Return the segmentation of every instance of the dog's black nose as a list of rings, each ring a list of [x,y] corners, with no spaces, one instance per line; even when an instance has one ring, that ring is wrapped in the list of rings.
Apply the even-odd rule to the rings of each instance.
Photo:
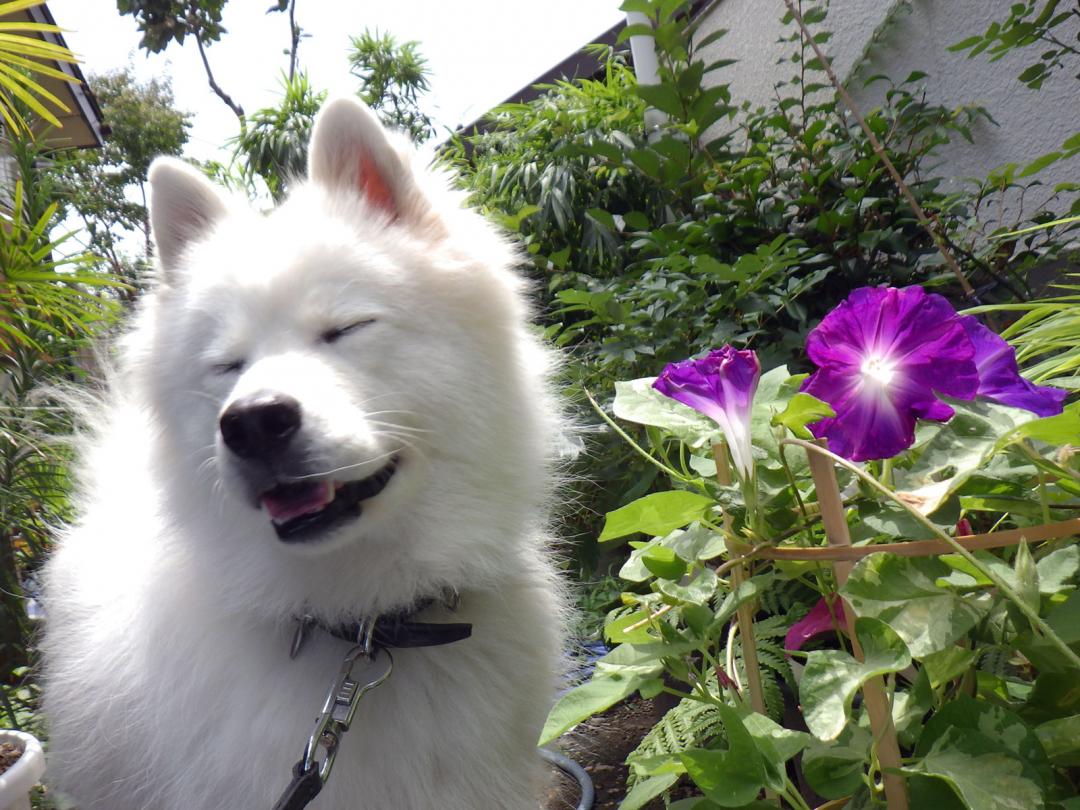
[[[301,407],[297,400],[284,394],[263,392],[236,400],[222,414],[219,421],[219,428],[225,445],[240,458],[271,457],[283,451],[301,425]]]

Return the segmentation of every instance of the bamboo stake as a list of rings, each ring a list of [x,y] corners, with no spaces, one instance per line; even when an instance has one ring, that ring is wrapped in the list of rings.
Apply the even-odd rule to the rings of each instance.
[[[751,705],[756,713],[766,714],[760,668],[753,631],[753,603],[748,601],[740,605],[736,614],[743,657],[747,678]],[[717,469],[716,478],[721,485],[727,486],[732,483],[731,472],[728,464],[725,444],[721,442],[713,445],[713,454]],[[734,592],[738,590],[747,579],[747,562],[733,566],[731,570],[731,578]],[[731,516],[726,513],[723,517],[724,525],[730,536],[732,525]]]
[[[892,720],[890,703],[882,677],[878,676],[867,681],[862,688],[866,708],[877,747],[878,758],[883,770],[884,789],[889,810],[908,810],[909,806],[906,784],[901,774],[889,771],[902,767],[901,756],[896,732]],[[810,468],[821,507],[823,524],[830,546],[852,546],[834,466],[831,461],[815,453],[808,453]],[[863,661],[863,654],[854,631],[855,614],[849,605],[845,604],[845,615],[855,657]],[[854,565],[852,561],[840,560],[833,563],[838,585],[842,586],[847,579]]]
[[[734,550],[760,559],[783,560],[856,561],[875,553],[887,552],[898,556],[919,557],[956,553],[956,549],[943,541],[925,539],[855,546],[801,547],[760,546],[752,548],[747,545],[737,544]],[[1074,518],[1065,521],[975,535],[956,537],[957,543],[966,550],[971,551],[1006,547],[1016,545],[1025,540],[1031,544],[1080,535],[1080,518]]]

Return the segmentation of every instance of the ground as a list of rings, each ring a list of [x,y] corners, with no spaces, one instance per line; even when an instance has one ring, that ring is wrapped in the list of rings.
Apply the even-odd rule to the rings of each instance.
[[[624,761],[628,753],[634,750],[642,738],[663,715],[671,705],[637,699],[621,703],[604,713],[589,719],[560,740],[558,746],[562,752],[582,765],[592,778],[596,792],[595,810],[615,810],[626,793],[627,768]],[[579,788],[573,779],[556,770],[551,791],[543,810],[575,810],[579,798]],[[646,806],[646,810],[663,810],[663,802],[658,799]]]

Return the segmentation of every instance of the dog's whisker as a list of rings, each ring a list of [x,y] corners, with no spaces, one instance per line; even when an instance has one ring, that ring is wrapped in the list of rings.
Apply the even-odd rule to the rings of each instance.
[[[375,420],[370,420],[370,424],[382,428],[388,428],[397,431],[401,431],[409,433],[420,433],[431,434],[437,432],[429,429],[411,427],[394,423]]]
[[[396,430],[387,428],[376,432],[376,437],[382,439],[390,439],[404,444],[411,449],[416,449],[417,443],[429,445],[427,436],[421,435],[415,435],[407,433],[403,433]]]
[[[292,482],[316,478],[325,478],[340,473],[362,468],[376,462],[391,458],[401,450],[398,448],[353,464],[345,465],[333,469],[296,476],[290,476],[288,480]]]
[[[418,446],[406,437],[400,436],[395,436],[391,434],[387,434],[388,438],[393,438],[397,443],[415,453],[418,455],[423,456],[423,454]]]
[[[406,392],[396,391],[388,391],[390,392],[385,392],[365,398],[359,401],[358,406],[362,408],[371,402],[388,397],[401,396]]]
[[[415,452],[420,453],[420,449],[418,443],[424,446],[431,447],[426,441],[426,437],[397,433],[391,430],[381,430],[375,434],[377,438],[384,439],[389,439],[404,447]]]
[[[203,398],[216,405],[221,405],[220,398],[209,393],[195,389],[186,389],[181,393],[184,395],[191,395]]]
[[[405,409],[384,409],[382,410],[365,412],[365,416],[376,416],[395,413],[413,416],[420,416],[416,411]]]
[[[216,449],[216,443],[210,443],[187,454],[187,458],[192,460],[202,457],[206,457],[213,458],[213,454]]]

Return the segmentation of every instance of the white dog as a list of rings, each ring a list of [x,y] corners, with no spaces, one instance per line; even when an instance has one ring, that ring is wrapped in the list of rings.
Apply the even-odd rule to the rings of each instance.
[[[415,155],[357,102],[343,98],[327,105],[316,120],[306,180],[269,216],[229,198],[187,165],[161,158],[151,167],[151,212],[160,276],[119,348],[118,365],[83,450],[78,522],[63,536],[46,572],[47,627],[43,647],[52,780],[84,810],[270,810],[290,785],[302,794],[337,739],[336,762],[312,810],[483,810],[536,808],[544,773],[535,744],[557,680],[560,598],[543,542],[559,416],[546,386],[549,358],[527,328],[527,313],[511,247],[434,174],[416,167]],[[359,701],[350,731],[332,722],[293,776],[344,659],[375,620],[373,661],[359,654],[352,678],[362,686],[394,670]]]

